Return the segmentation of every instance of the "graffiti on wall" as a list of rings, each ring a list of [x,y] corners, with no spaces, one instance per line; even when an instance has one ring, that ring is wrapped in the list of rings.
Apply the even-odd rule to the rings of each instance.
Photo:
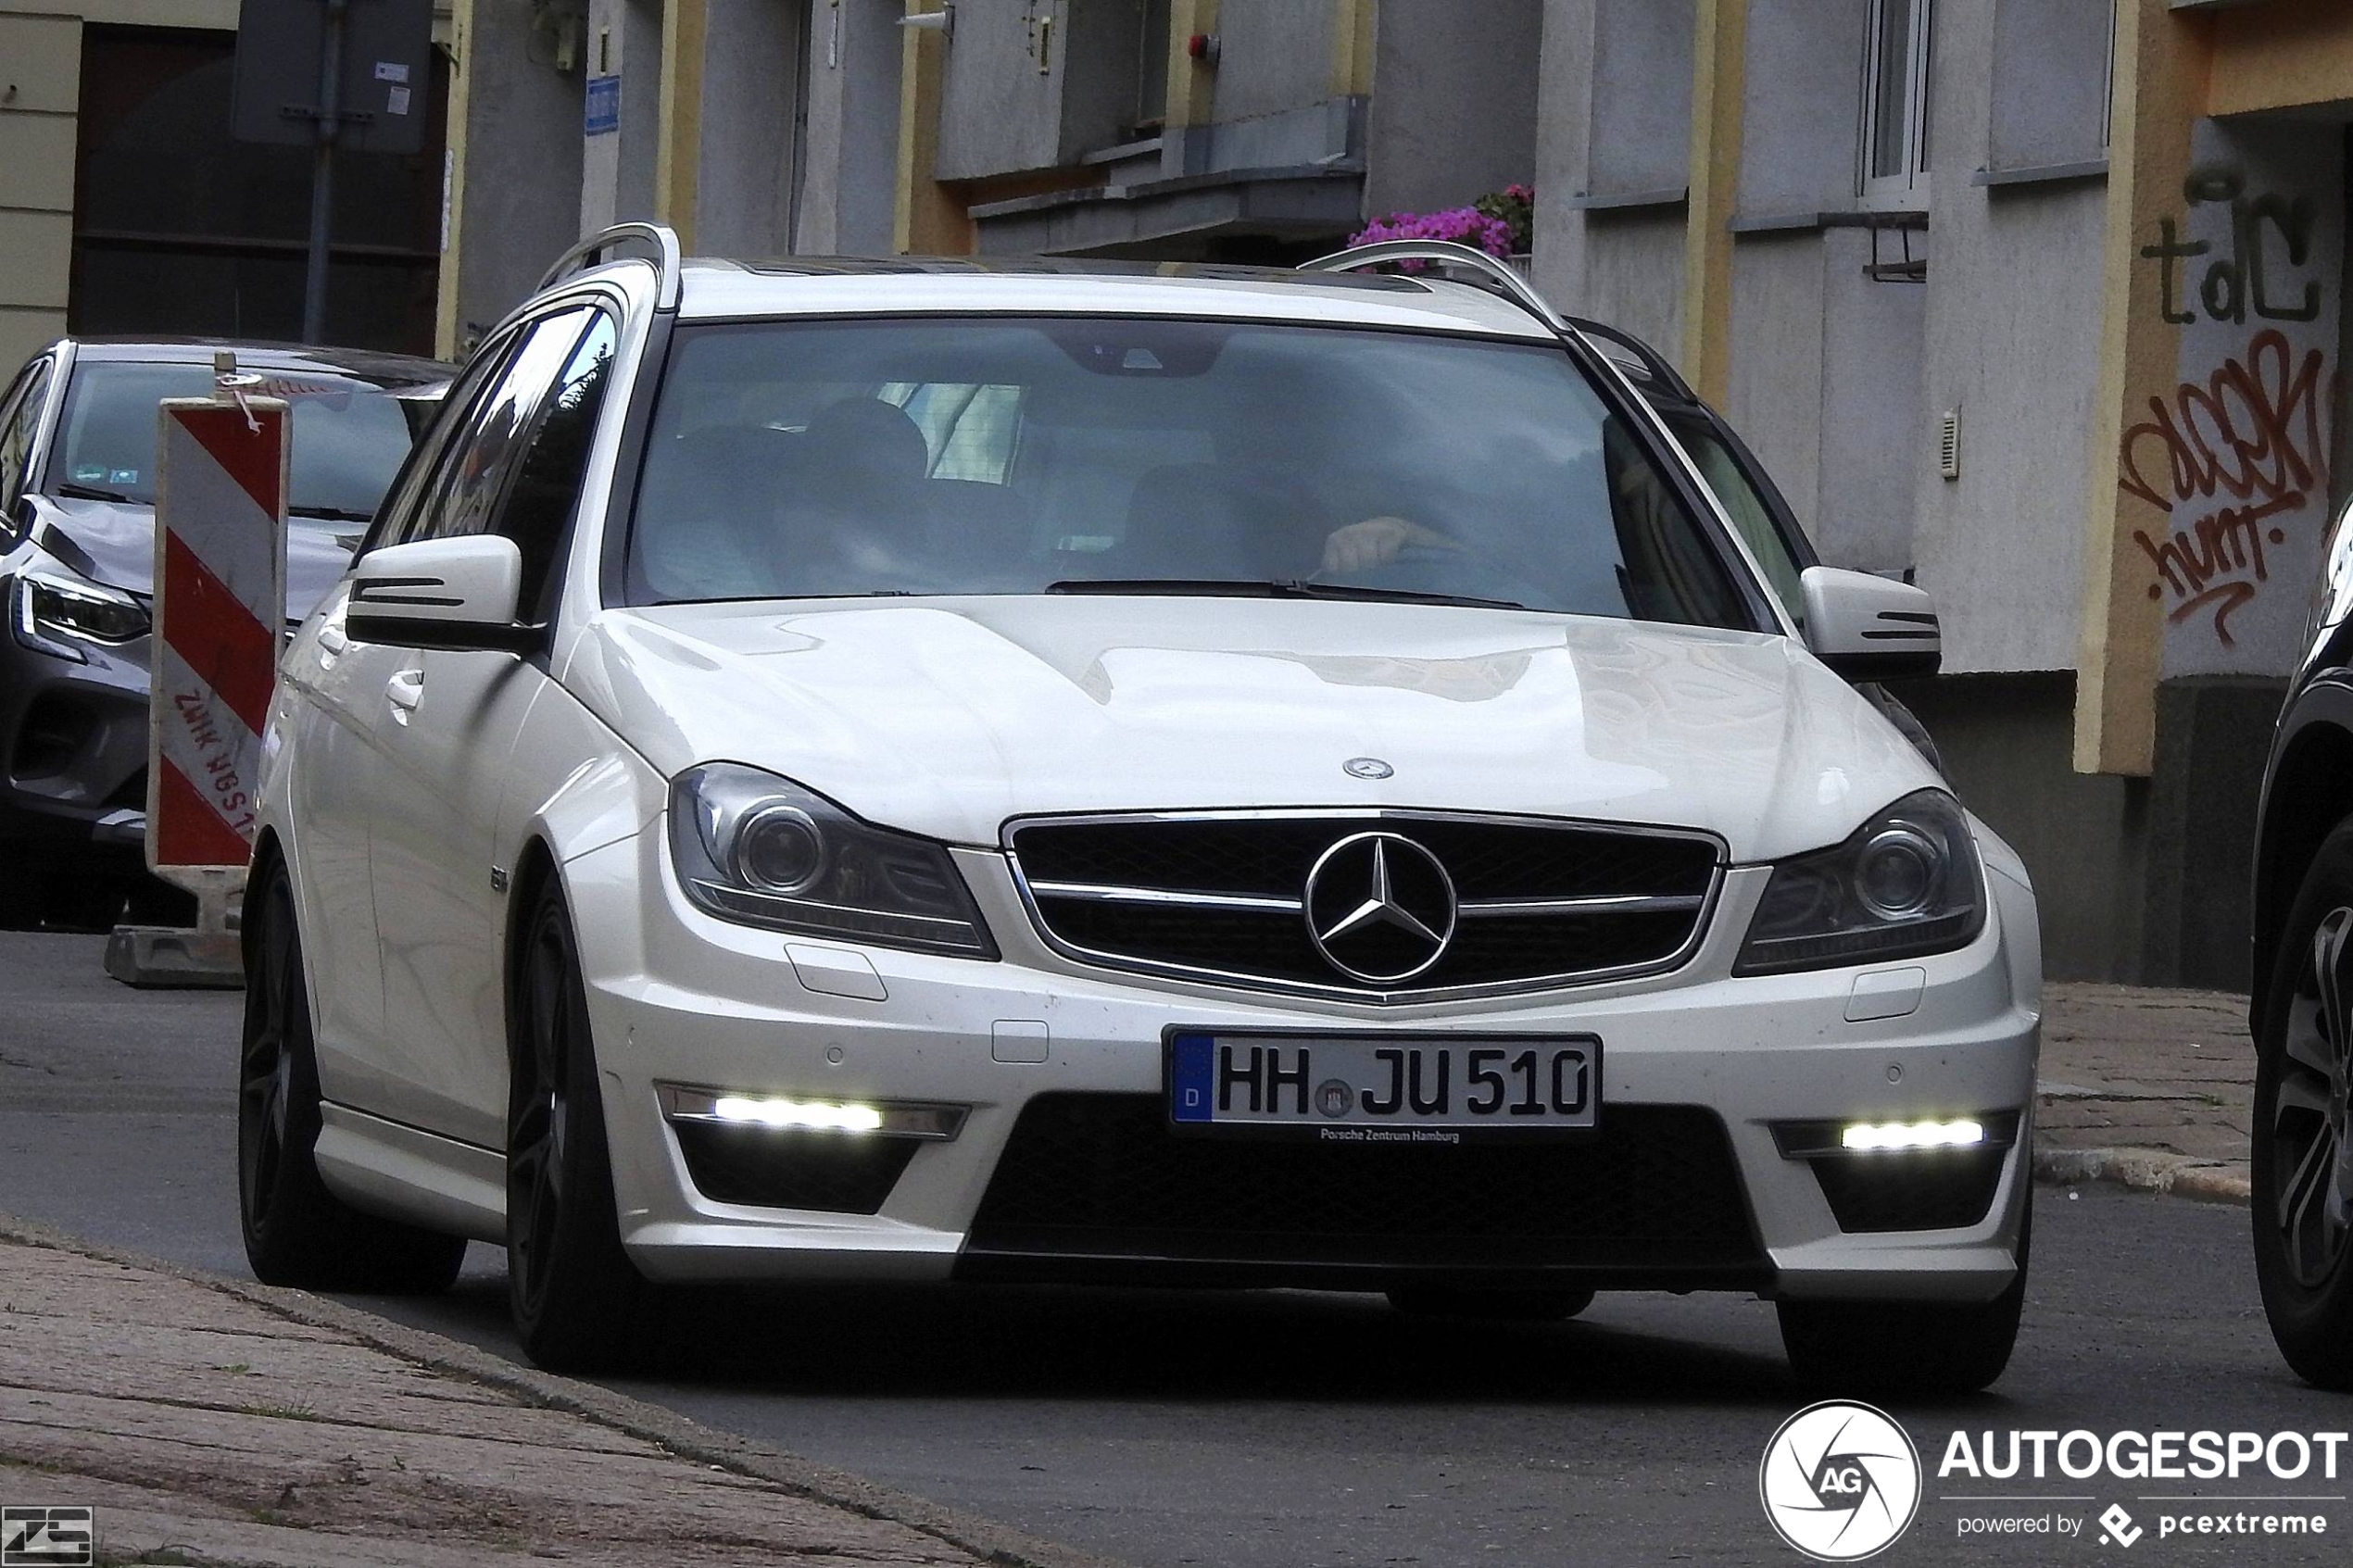
[[[2222,646],[2233,646],[2229,616],[2253,599],[2269,575],[2265,546],[2286,543],[2285,521],[2317,496],[2324,503],[2328,487],[2324,360],[2320,349],[2308,349],[2299,359],[2284,332],[2270,327],[2256,332],[2242,354],[2228,358],[2203,382],[2183,382],[2170,397],[2151,397],[2148,418],[2124,431],[2120,461],[2120,486],[2169,514],[2168,536],[2159,541],[2142,529],[2133,534],[2158,571],[2148,596],[2173,599],[2169,617],[2175,624],[2207,612]]]
[[[2158,242],[2139,253],[2158,268],[2160,307],[2167,322],[2189,326],[2257,326],[2204,374],[2186,373],[2171,393],[2147,398],[2146,416],[2124,429],[2120,454],[2120,488],[2166,513],[2166,524],[2133,534],[2154,569],[2148,597],[2170,602],[2169,621],[2175,625],[2205,616],[2222,648],[2236,646],[2230,617],[2256,599],[2270,576],[2269,550],[2289,543],[2291,528],[2308,506],[2328,503],[2332,383],[2320,347],[2298,347],[2278,323],[2314,322],[2322,312],[2321,284],[2313,275],[2318,206],[2307,195],[2249,194],[2241,171],[2209,165],[2193,171],[2184,183],[2185,214],[2159,220]],[[2200,207],[2227,214],[2228,242],[2185,236]]]

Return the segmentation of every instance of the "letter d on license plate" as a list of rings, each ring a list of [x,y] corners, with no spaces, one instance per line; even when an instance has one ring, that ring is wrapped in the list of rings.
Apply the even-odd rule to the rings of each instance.
[[[1297,1135],[1332,1143],[1459,1142],[1464,1135],[1569,1133],[1595,1127],[1599,1110],[1601,1042],[1593,1036],[1335,1036],[1171,1032],[1166,1046],[1170,1124],[1178,1131]]]

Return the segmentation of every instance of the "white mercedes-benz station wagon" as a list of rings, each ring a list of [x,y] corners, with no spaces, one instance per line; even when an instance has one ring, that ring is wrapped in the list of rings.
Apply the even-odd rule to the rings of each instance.
[[[1407,1311],[1560,1318],[1604,1289],[1736,1290],[1773,1300],[1794,1366],[1810,1380],[1949,1389],[1991,1382],[2008,1358],[2024,1286],[2040,977],[2035,905],[2022,867],[1853,682],[1934,669],[1937,621],[1917,589],[1819,567],[1780,594],[1689,459],[1609,359],[1507,273],[1485,286],[1351,268],[1463,252],[1382,246],[1301,272],[1058,262],[682,263],[668,232],[633,225],[586,244],[481,345],[392,491],[359,557],[283,656],[245,922],[249,971],[239,1136],[244,1234],[258,1275],[313,1286],[428,1290],[450,1282],[468,1237],[504,1244],[522,1345],[548,1365],[610,1366],[641,1349],[665,1284],[713,1280],[1054,1281],[1381,1291]]]

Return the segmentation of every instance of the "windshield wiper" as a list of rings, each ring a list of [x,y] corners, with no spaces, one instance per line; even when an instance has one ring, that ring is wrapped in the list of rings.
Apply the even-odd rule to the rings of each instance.
[[[53,485],[51,493],[59,497],[117,503],[129,503],[132,498],[126,494],[109,489],[75,483],[68,482]]]
[[[301,505],[288,505],[288,515],[331,521],[366,523],[373,521],[373,513],[336,508]]]
[[[1059,580],[1046,588],[1048,594],[1158,595],[1189,595],[1216,596],[1257,596],[1365,602],[1390,602],[1522,610],[1529,608],[1516,601],[1404,589],[1319,583],[1300,579],[1239,580],[1168,578]]]
[[[1060,595],[1185,595],[1238,596],[1312,596],[1298,591],[1299,585],[1291,581],[1192,578],[1109,578],[1061,580],[1048,584],[1045,593]]]

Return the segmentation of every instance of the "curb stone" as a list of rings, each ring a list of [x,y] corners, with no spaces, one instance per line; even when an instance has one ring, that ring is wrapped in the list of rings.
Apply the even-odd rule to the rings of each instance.
[[[2106,1182],[2137,1191],[2171,1195],[2206,1201],[2243,1205],[2249,1201],[2249,1178],[2244,1163],[2217,1163],[2158,1149],[2124,1148],[2037,1148],[2032,1154],[2033,1173],[2038,1181],[2058,1185]]]
[[[861,1515],[902,1525],[1005,1568],[1133,1568],[1123,1562],[1050,1542],[1013,1528],[700,1424],[679,1413],[597,1385],[543,1372],[427,1330],[412,1328],[313,1293],[242,1281],[72,1236],[49,1226],[0,1211],[0,1239],[72,1253],[195,1284],[258,1307],[292,1323],[346,1335],[360,1343],[441,1374],[509,1391],[537,1406],[571,1413],[656,1445],[682,1458],[767,1483],[786,1492]]]

